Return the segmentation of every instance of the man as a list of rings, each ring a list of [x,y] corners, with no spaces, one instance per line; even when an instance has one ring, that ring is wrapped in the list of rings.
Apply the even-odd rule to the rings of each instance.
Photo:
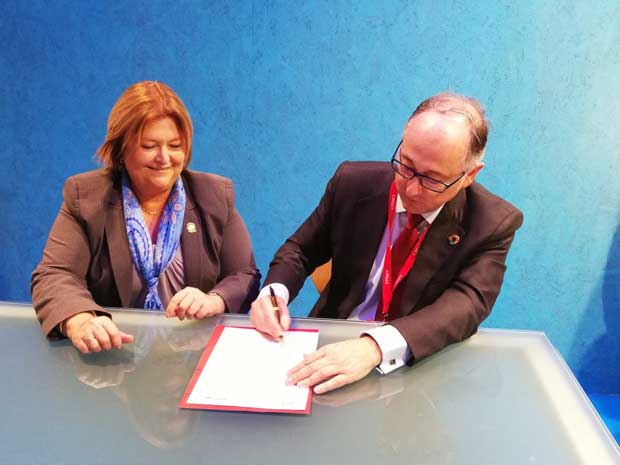
[[[344,162],[329,182],[319,206],[276,253],[258,299],[251,305],[251,320],[257,329],[275,340],[290,326],[288,301],[296,296],[306,278],[317,267],[332,259],[332,277],[309,315],[315,317],[386,321],[385,325],[366,332],[359,338],[328,345],[311,354],[289,372],[288,383],[312,387],[320,394],[361,379],[376,366],[383,374],[424,358],[452,343],[463,340],[475,333],[482,320],[489,314],[501,287],[507,254],[516,230],[521,226],[523,217],[520,211],[474,181],[484,165],[482,161],[488,130],[483,108],[476,100],[455,94],[443,93],[427,99],[418,106],[405,126],[401,142],[394,153],[391,164],[380,162]],[[278,319],[269,297],[270,287],[276,293],[280,315]]]

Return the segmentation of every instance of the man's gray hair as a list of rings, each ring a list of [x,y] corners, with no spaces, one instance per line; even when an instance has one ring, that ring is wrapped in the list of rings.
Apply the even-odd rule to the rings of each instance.
[[[412,120],[415,116],[427,111],[436,111],[442,113],[453,113],[464,116],[468,120],[471,131],[471,135],[468,153],[466,157],[466,165],[469,169],[477,162],[482,160],[487,140],[489,127],[489,123],[485,115],[485,111],[483,107],[476,99],[453,93],[447,92],[443,92],[431,97],[420,103],[408,120]]]

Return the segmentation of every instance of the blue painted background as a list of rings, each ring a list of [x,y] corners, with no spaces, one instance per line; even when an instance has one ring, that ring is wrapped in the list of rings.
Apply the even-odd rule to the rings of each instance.
[[[526,1],[253,1],[185,2],[137,1],[96,2],[4,0],[0,24],[0,157],[1,163],[0,300],[29,300],[29,274],[39,260],[48,231],[60,205],[62,181],[69,175],[96,167],[92,155],[103,139],[108,111],[124,89],[135,81],[154,78],[170,84],[187,104],[195,124],[193,169],[213,171],[230,177],[236,182],[238,207],[248,225],[263,274],[274,251],[314,207],[337,164],[346,159],[387,160],[399,138],[402,126],[414,106],[429,95],[447,89],[475,96],[486,105],[492,125],[485,167],[479,178],[487,187],[521,207],[526,220],[515,241],[503,291],[486,326],[544,330],[590,392],[620,393],[620,45],[620,5],[614,1],[589,3],[566,0]],[[309,284],[294,305],[295,314],[305,315],[317,296]]]

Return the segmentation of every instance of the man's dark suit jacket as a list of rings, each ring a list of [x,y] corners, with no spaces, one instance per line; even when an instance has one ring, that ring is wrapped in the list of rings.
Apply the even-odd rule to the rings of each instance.
[[[31,289],[34,307],[45,334],[51,337],[59,336],[56,326],[66,318],[84,311],[94,311],[98,314],[106,314],[101,307],[130,307],[133,266],[125,225],[120,182],[104,169],[69,177],[63,189],[63,203],[50,233],[41,261],[32,274]],[[181,239],[185,284],[206,292],[211,290],[221,295],[229,312],[247,311],[258,292],[260,274],[255,265],[250,239],[246,228],[234,205],[234,192],[231,180],[212,174],[186,170],[181,174],[186,192],[186,206]]]
[[[505,269],[505,260],[516,230],[521,226],[523,218],[519,210],[475,182],[446,204],[432,224],[419,252],[414,267],[400,285],[404,286],[399,317],[389,322],[404,336],[414,356],[409,363],[423,358],[454,342],[463,340],[475,333],[482,320],[489,314],[500,290]],[[280,282],[288,288],[292,299],[297,295],[306,278],[315,268],[332,259],[332,274],[330,282],[311,311],[310,316],[345,319],[364,300],[366,284],[386,225],[389,189],[395,176],[388,162],[345,162],[338,169],[328,185],[318,207],[277,252],[270,266],[265,284]],[[458,243],[454,244],[454,234],[459,235]]]

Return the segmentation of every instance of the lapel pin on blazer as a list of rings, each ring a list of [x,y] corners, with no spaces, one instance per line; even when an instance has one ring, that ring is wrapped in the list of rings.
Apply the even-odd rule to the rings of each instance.
[[[460,236],[457,234],[453,233],[448,236],[448,242],[450,246],[456,246],[460,241]]]
[[[187,232],[192,234],[197,232],[196,226],[193,222],[189,222],[186,224],[186,228]]]

